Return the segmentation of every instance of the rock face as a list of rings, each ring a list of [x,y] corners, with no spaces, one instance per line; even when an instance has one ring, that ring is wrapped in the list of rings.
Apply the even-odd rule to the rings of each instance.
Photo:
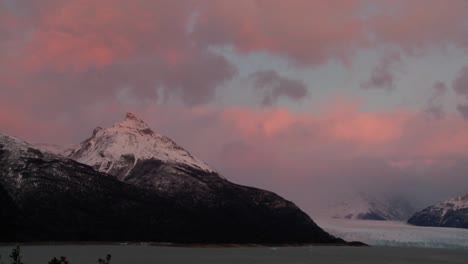
[[[406,221],[415,211],[411,205],[406,199],[399,197],[382,197],[378,198],[369,194],[358,193],[358,194],[330,208],[326,215],[332,218],[362,220],[379,220],[402,221]]]
[[[139,153],[134,154],[135,159],[133,169],[120,166],[126,173],[116,170],[113,176],[95,170],[90,166],[40,150],[13,137],[0,135],[0,231],[0,241],[6,242],[19,241],[142,241],[186,243],[343,243],[343,240],[335,238],[322,230],[304,213],[293,204],[270,192],[232,184],[201,164],[195,163],[196,159],[184,156],[190,165],[172,166],[174,160],[140,159]],[[157,184],[157,177],[162,178],[162,184]],[[167,191],[172,183],[175,191]],[[163,191],[159,191],[158,186],[162,186]],[[108,165],[102,163],[102,169]],[[103,158],[108,157],[104,151]]]
[[[458,228],[468,228],[468,193],[467,195],[461,196],[451,199],[440,202],[432,206],[428,207],[417,213],[412,216],[408,221],[409,225],[410,224],[421,226],[451,227]]]

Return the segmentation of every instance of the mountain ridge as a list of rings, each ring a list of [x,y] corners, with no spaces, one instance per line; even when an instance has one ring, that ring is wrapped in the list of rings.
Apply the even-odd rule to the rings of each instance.
[[[119,180],[117,176],[97,171],[91,166],[41,150],[18,139],[0,134],[0,185],[0,215],[6,215],[0,222],[0,232],[5,235],[0,238],[2,242],[24,241],[140,241],[183,243],[250,243],[303,244],[307,243],[344,244],[343,240],[333,237],[317,226],[311,218],[292,203],[271,192],[231,183],[214,172],[201,169],[191,164],[169,162],[153,158],[140,160],[134,164],[126,181]]]

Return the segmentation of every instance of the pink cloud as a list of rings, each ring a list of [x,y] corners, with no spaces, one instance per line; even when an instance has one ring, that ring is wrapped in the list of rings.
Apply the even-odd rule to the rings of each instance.
[[[35,26],[36,29],[26,50],[24,56],[27,61],[34,60],[38,67],[55,67],[59,69],[72,69],[106,65],[115,60],[119,60],[142,54],[154,54],[161,56],[167,53],[174,53],[187,48],[187,38],[185,34],[185,28],[188,17],[191,13],[190,2],[183,4],[174,3],[135,1],[130,4],[125,1],[100,1],[79,0],[55,4],[50,8],[41,13]]]
[[[8,62],[2,61],[0,67],[13,68],[11,76],[1,77],[0,83],[13,78],[19,81],[7,88],[11,94],[28,92],[34,87],[36,99],[43,96],[55,97],[71,106],[76,107],[85,103],[92,103],[114,95],[124,89],[130,89],[139,100],[163,100],[175,97],[191,105],[201,104],[212,100],[217,88],[236,74],[236,69],[224,57],[209,50],[207,46],[195,45],[187,32],[187,25],[194,10],[192,2],[142,1],[100,1],[79,0],[65,2],[45,1],[42,6],[21,1],[17,4],[20,11],[29,15],[21,18],[23,22],[20,29],[16,32],[17,38],[8,37],[15,40],[15,46],[7,54],[1,55],[5,60],[10,54],[14,54]],[[27,33],[27,37],[20,37]]]
[[[246,138],[253,138],[261,140],[268,139],[275,140],[281,137],[287,144],[294,142],[298,135],[299,131],[303,133],[303,137],[297,139],[299,142],[316,140],[323,142],[328,142],[332,144],[339,143],[350,143],[362,146],[374,147],[380,145],[388,144],[401,136],[403,127],[410,117],[408,113],[404,112],[380,113],[366,113],[360,112],[354,107],[345,106],[345,108],[337,107],[331,108],[320,114],[296,113],[291,112],[286,109],[280,109],[264,110],[260,111],[251,109],[230,109],[223,111],[223,120],[225,120],[227,126],[230,126]],[[307,138],[310,134],[312,138]]]
[[[18,22],[14,16],[10,15],[7,11],[5,4],[1,3],[0,4],[0,39],[4,39],[8,37],[11,33],[11,31],[15,29],[17,26]]]
[[[363,26],[358,15],[360,5],[359,1],[313,1],[297,0],[286,2],[277,0],[269,1],[251,1],[247,0],[235,1],[222,0],[220,1],[206,1],[201,9],[199,18],[194,34],[195,38],[202,43],[211,44],[232,45],[242,52],[268,51],[274,54],[286,55],[300,62],[318,64],[327,61],[330,57],[341,58],[347,57],[356,47],[361,47],[367,43],[363,33]]]
[[[25,100],[24,104],[35,106],[47,104],[53,113],[65,105],[76,111],[84,104],[91,104],[113,96],[128,88],[139,101],[177,99],[193,106],[209,103],[215,99],[216,92],[223,84],[236,76],[237,70],[228,59],[209,48],[224,45],[231,46],[240,53],[266,52],[288,58],[300,64],[317,65],[335,59],[350,61],[357,50],[375,45],[395,44],[405,50],[448,44],[462,46],[466,39],[466,4],[462,1],[454,0],[447,4],[440,1],[393,1],[373,3],[371,9],[367,1],[314,1],[296,0],[285,2],[280,0],[264,1],[239,0],[234,2],[229,0],[211,1],[132,1],[101,1],[79,0],[65,2],[48,0],[39,3],[24,0],[15,2],[16,12],[1,7],[0,39],[4,40],[0,49],[0,85],[4,87],[3,95],[19,98],[28,93],[31,101]],[[291,84],[267,91],[261,98],[266,105],[271,104],[281,97],[304,98],[304,87],[287,76],[280,76]],[[393,87],[394,78],[390,64],[384,62],[382,67],[378,67],[370,80],[369,87]],[[39,98],[55,98],[46,103]]]
[[[347,62],[358,49],[387,44],[396,45],[404,50],[415,54],[426,47],[442,47],[450,44],[468,49],[468,39],[466,35],[468,18],[466,1],[458,0],[448,2],[435,0],[424,1],[424,0],[407,1],[401,0],[372,2],[355,0],[347,1],[315,1],[295,0],[286,2],[278,0],[268,1],[255,1],[243,0],[234,2],[226,0],[212,2],[205,2],[194,34],[198,41],[209,44],[233,45],[238,51],[248,53],[262,51],[266,51],[276,55],[284,55],[298,62],[308,64],[321,64],[331,59],[338,59]]]
[[[378,39],[378,43],[390,43],[399,45],[408,51],[417,53],[421,48],[444,46],[452,44],[467,49],[468,47],[468,38],[466,34],[468,17],[467,14],[467,3],[463,0],[456,0],[448,2],[435,0],[414,0],[410,1],[399,0],[395,1],[379,2],[378,7],[378,11],[368,19],[367,24],[368,29],[375,34]]]
[[[59,143],[63,143],[70,139],[69,129],[64,121],[59,118],[51,118],[44,120],[44,119],[33,114],[26,109],[19,108],[10,103],[2,103],[0,106],[0,133],[9,135],[21,138],[25,140],[32,140],[32,143],[41,142],[45,142],[52,140]]]
[[[299,62],[309,64],[320,64],[334,58],[347,61],[357,49],[383,44],[396,44],[409,51],[424,47],[452,44],[467,47],[466,26],[466,1],[456,0],[446,3],[438,0],[420,1],[381,1],[376,4],[358,0],[342,1],[296,0],[285,2],[280,0],[264,1],[241,0],[234,2],[228,0],[212,1],[189,1],[169,3],[165,1],[135,1],[130,4],[125,1],[99,1],[77,0],[66,2],[45,1],[39,5],[28,1],[18,1],[17,5],[28,15],[33,34],[23,55],[27,67],[55,67],[61,69],[81,69],[91,66],[100,66],[141,53],[151,53],[161,57],[166,56],[169,63],[183,58],[190,53],[187,46],[194,45],[205,48],[211,45],[231,45],[241,52],[252,52],[265,51],[275,54],[287,56]],[[12,23],[17,20],[13,14],[3,14],[2,20]],[[188,23],[193,23],[193,33],[188,32]],[[23,22],[29,19],[22,17]],[[196,20],[191,21],[195,14]]]
[[[57,32],[36,32],[34,36],[34,42],[30,43],[25,52],[22,63],[23,69],[29,71],[39,71],[46,67],[53,67],[60,71],[72,70],[75,71],[82,71],[93,66],[99,68],[112,63],[116,55],[112,50],[104,45],[100,45],[96,43],[91,39],[86,39],[79,36],[73,36],[65,33]]]

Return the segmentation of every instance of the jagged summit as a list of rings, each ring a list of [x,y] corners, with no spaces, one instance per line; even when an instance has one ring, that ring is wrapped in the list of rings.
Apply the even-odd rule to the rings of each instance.
[[[92,137],[82,142],[68,157],[89,165],[100,171],[114,175],[120,180],[124,180],[138,162],[144,160],[156,160],[176,166],[186,166],[207,172],[215,172],[208,165],[196,158],[169,138],[152,131],[146,123],[135,115],[131,113],[127,113],[125,119],[115,124],[109,128],[98,128],[93,131]]]
[[[136,117],[137,116],[130,112],[127,112],[126,117],[126,119],[129,119],[140,120],[140,119]]]
[[[130,129],[143,130],[150,130],[147,132],[151,132],[154,133],[144,121],[136,116],[135,114],[128,112],[125,117],[125,119],[115,124],[114,123],[114,127],[118,127]]]

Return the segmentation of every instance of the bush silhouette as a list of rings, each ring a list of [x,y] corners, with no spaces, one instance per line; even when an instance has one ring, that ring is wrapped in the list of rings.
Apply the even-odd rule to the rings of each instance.
[[[107,255],[105,260],[100,258],[98,260],[98,264],[110,264],[111,256],[109,253],[108,255]]]
[[[61,256],[60,259],[57,259],[55,256],[50,262],[49,260],[48,264],[69,264],[68,260],[65,258],[67,257]]]
[[[13,249],[11,254],[10,256],[11,264],[25,264],[22,262],[21,249],[18,245],[17,247]],[[62,256],[59,258],[55,257],[47,263],[50,264],[69,264],[69,262],[66,257]],[[111,259],[111,255],[108,253],[105,259],[98,258],[98,264],[110,264]],[[5,264],[2,260],[2,255],[0,255],[0,264]]]

